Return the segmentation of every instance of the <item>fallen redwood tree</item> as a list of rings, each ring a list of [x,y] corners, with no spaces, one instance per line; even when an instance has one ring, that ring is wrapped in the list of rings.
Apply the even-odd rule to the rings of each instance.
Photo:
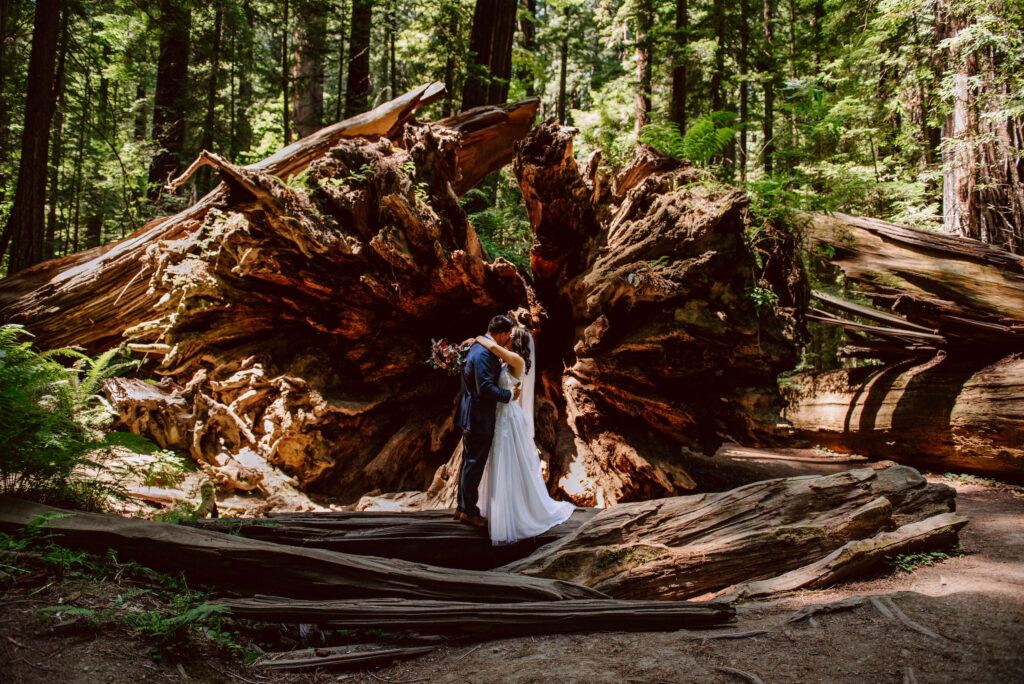
[[[815,293],[821,305],[808,316],[814,321],[846,328],[849,345],[839,352],[847,356],[881,359],[888,365],[803,374],[786,379],[784,417],[793,424],[796,436],[828,448],[934,468],[959,469],[1019,481],[1024,477],[1024,258],[971,239],[912,229],[878,220],[837,214],[805,217],[803,233],[816,254],[827,256],[876,308],[865,307],[824,293]]]
[[[504,548],[503,554],[516,556],[502,570],[565,580],[593,587],[614,597],[628,599],[685,599],[717,593],[740,597],[827,586],[884,569],[886,556],[954,547],[965,519],[955,514],[955,490],[945,485],[928,483],[912,467],[891,466],[877,470],[863,468],[822,476],[804,476],[761,481],[724,492],[618,504],[602,511],[577,511],[575,519],[544,534],[543,547],[533,543]],[[446,549],[432,551],[431,560],[438,564],[464,568],[467,561],[487,560],[484,535],[445,520],[446,511],[415,513],[348,512],[337,514],[285,514],[266,520],[222,520],[201,522],[201,526],[285,544],[337,549],[410,560],[420,560],[431,544]]]
[[[189,171],[211,165],[223,183],[178,216],[152,222],[123,242],[28,269],[0,282],[0,321],[26,324],[41,347],[76,343],[93,350],[123,341],[149,361],[143,371],[165,378],[155,387],[133,378],[111,381],[106,389],[125,426],[213,467],[238,473],[245,449],[293,477],[302,489],[353,501],[366,492],[424,489],[459,440],[450,418],[459,382],[430,370],[425,363],[431,338],[463,339],[482,330],[492,314],[516,308],[535,331],[542,379],[538,392],[537,435],[550,463],[553,487],[580,504],[603,504],[688,491],[697,485],[684,464],[689,451],[713,452],[727,434],[742,439],[769,435],[780,420],[775,374],[795,361],[792,316],[800,308],[794,244],[785,241],[761,285],[777,286],[790,310],[758,310],[748,293],[755,261],[743,241],[750,223],[744,195],[646,147],[613,179],[595,157],[582,167],[572,157],[572,130],[547,122],[515,150],[515,165],[536,236],[533,260],[536,293],[508,261],[488,261],[457,196],[507,161],[531,126],[538,100],[481,108],[432,124],[415,122],[413,112],[439,92],[426,85],[355,120],[337,124],[246,168],[205,151]]]

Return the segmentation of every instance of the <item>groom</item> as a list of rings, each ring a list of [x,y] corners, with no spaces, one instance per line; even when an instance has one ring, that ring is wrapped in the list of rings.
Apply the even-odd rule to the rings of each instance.
[[[478,506],[478,489],[489,454],[494,433],[497,402],[507,403],[518,395],[519,387],[515,387],[515,393],[497,386],[501,365],[500,359],[480,344],[474,344],[468,353],[462,374],[463,388],[456,410],[455,425],[463,430],[463,455],[458,484],[458,502],[454,519],[481,528],[486,527],[486,520],[481,516]],[[498,314],[488,324],[488,336],[501,346],[505,346],[509,341],[514,324],[508,316]]]

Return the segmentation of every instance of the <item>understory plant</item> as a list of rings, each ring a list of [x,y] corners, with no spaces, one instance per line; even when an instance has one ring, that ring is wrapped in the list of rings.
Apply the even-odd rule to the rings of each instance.
[[[102,467],[103,450],[114,443],[101,432],[113,421],[114,413],[100,392],[103,380],[135,366],[135,362],[117,360],[117,350],[111,350],[93,358],[79,351],[66,348],[41,353],[33,349],[29,333],[20,325],[0,326],[0,441],[4,446],[4,457],[0,459],[0,493],[16,495],[54,505],[100,510],[109,495],[117,492],[117,486],[84,474],[88,470],[95,472]],[[70,367],[60,364],[59,358],[72,359]]]

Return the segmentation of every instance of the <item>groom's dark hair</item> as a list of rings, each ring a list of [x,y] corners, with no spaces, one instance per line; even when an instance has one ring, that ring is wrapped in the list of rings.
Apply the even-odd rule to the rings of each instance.
[[[491,319],[488,325],[488,333],[506,333],[511,331],[514,326],[514,323],[511,318],[506,315],[497,315]]]

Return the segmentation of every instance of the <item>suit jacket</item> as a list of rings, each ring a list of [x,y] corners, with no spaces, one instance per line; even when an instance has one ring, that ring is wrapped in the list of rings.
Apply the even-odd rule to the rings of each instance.
[[[456,408],[455,425],[468,432],[491,435],[494,433],[497,402],[508,403],[512,395],[511,391],[497,386],[501,365],[500,359],[480,344],[474,344],[468,353],[462,374],[463,389]]]

